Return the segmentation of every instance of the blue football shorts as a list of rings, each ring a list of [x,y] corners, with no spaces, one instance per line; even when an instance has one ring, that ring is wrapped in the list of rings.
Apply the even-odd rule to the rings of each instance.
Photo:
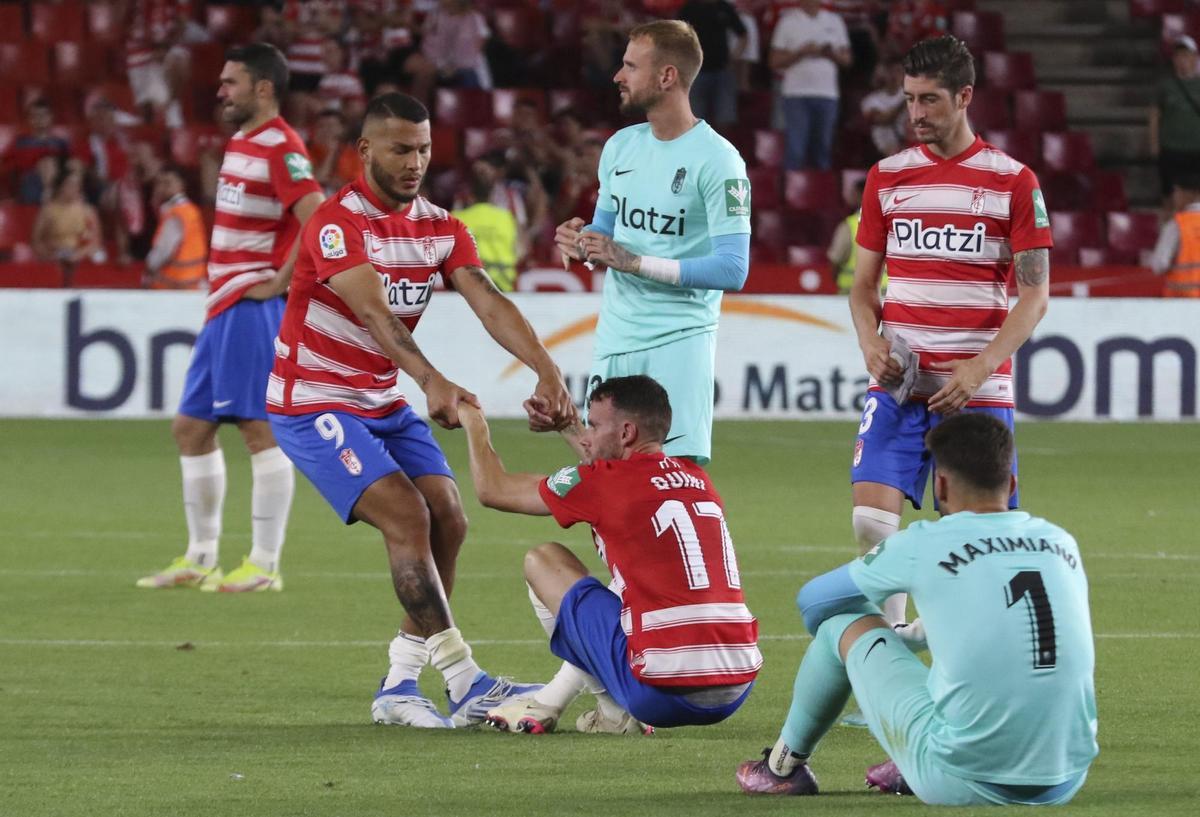
[[[702,466],[710,461],[713,417],[716,342],[716,331],[695,334],[654,348],[593,359],[587,392],[588,399],[596,386],[610,378],[642,374],[652,377],[667,391],[672,411],[672,424],[663,449],[668,456],[691,456]]]
[[[868,393],[856,439],[851,470],[851,483],[872,482],[891,486],[903,492],[915,508],[920,510],[933,460],[924,445],[925,434],[944,420],[944,415],[929,411],[925,402],[909,402],[899,406],[886,391],[873,390]],[[1010,431],[1015,430],[1012,408],[970,407],[962,411],[985,413],[995,416],[1006,424]],[[1018,508],[1019,490],[1010,497],[1010,508]],[[1014,450],[1013,475],[1017,475],[1017,458]]]
[[[285,305],[282,297],[263,301],[244,298],[206,322],[198,336],[192,353],[178,410],[179,414],[211,422],[229,422],[241,419],[267,420],[266,403],[267,382],[274,363],[274,340],[278,332]]]
[[[276,441],[287,456],[323,496],[347,525],[354,522],[353,508],[365,490],[376,481],[400,470],[411,479],[431,475],[439,475],[453,479],[454,475],[428,425],[407,405],[384,417],[368,418],[344,412],[317,412],[295,416],[272,413],[269,418]]]
[[[738,698],[726,705],[708,708],[691,704],[681,695],[644,683],[635,677],[629,664],[627,639],[620,622],[622,603],[620,598],[594,577],[587,576],[576,582],[562,599],[550,645],[553,654],[594,676],[623,708],[643,723],[662,728],[689,725],[704,725],[716,723],[732,715],[744,701],[753,687],[752,682]]]

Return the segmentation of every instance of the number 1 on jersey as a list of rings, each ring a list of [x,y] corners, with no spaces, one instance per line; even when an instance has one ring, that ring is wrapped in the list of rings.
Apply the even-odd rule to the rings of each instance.
[[[710,580],[695,525],[685,504],[678,500],[666,500],[658,509],[653,518],[656,535],[661,536],[669,530],[675,534],[684,563],[689,589],[700,590],[710,588]],[[718,503],[710,501],[693,502],[692,511],[699,516],[719,519],[722,542],[722,552],[727,584],[732,589],[740,588],[740,577],[732,542],[722,509]]]
[[[1024,598],[1027,602],[1034,638],[1034,669],[1044,669],[1053,668],[1056,663],[1056,638],[1053,613],[1040,571],[1026,570],[1017,573],[1006,586],[1006,599],[1009,609]]]

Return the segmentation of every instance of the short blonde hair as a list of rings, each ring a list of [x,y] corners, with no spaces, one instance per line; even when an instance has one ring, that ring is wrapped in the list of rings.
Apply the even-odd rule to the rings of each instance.
[[[698,74],[703,61],[703,52],[696,32],[690,24],[679,20],[657,20],[637,26],[630,31],[629,39],[646,38],[652,42],[654,48],[657,68],[668,64],[676,67],[680,80],[681,87],[685,90],[689,89]]]

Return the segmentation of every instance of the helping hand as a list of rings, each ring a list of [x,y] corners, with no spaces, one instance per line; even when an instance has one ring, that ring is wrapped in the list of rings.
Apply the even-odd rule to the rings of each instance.
[[[452,429],[460,427],[459,408],[462,403],[482,408],[476,395],[438,374],[434,374],[424,387],[427,400],[427,407],[430,418],[443,428]]]

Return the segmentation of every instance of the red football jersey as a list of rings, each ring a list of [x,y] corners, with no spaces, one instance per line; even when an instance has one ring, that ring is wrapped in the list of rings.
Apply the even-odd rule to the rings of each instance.
[[[350,309],[327,283],[335,274],[370,263],[379,274],[389,306],[411,331],[415,328],[433,292],[434,277],[440,270],[448,277],[462,266],[481,266],[475,244],[463,222],[419,196],[401,212],[387,211],[361,176],[320,205],[304,229],[280,334],[276,341],[276,360],[268,385],[268,411],[291,415],[333,410],[371,417],[384,416],[406,403],[398,382],[398,369]]]
[[[621,623],[628,640],[628,659],[634,676],[653,686],[710,686],[745,683],[754,679],[763,661],[757,645],[757,621],[745,605],[735,553],[720,499],[705,471],[690,461],[658,454],[635,454],[628,460],[599,460],[593,464],[565,467],[540,484],[540,494],[558,523],[565,528],[582,521],[591,524],[596,548],[607,563],[623,601]]]
[[[299,222],[290,209],[304,195],[321,192],[321,186],[315,181],[307,151],[301,139],[282,118],[276,117],[250,133],[239,131],[228,141],[220,170],[208,266],[209,294],[207,301],[207,319],[212,318],[238,301],[247,289],[272,278],[288,257],[299,230]]]
[[[939,391],[951,374],[930,369],[928,364],[975,356],[993,339],[1008,313],[1007,281],[1015,252],[1052,246],[1049,220],[1035,174],[1028,168],[977,137],[972,147],[950,159],[941,159],[922,144],[877,162],[867,176],[857,241],[861,247],[886,254],[887,289],[881,322],[885,338],[900,336],[920,355],[920,368],[913,394],[920,401]],[[978,391],[968,405],[1013,407],[1011,360],[1003,363]]]

